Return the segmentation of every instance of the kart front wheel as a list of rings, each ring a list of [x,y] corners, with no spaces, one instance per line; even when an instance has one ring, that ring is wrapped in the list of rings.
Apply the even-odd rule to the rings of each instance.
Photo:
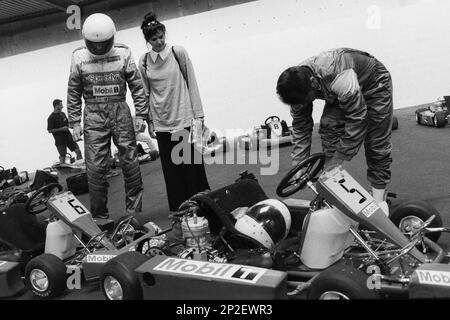
[[[362,271],[350,265],[340,262],[339,262],[322,272],[313,280],[307,297],[311,300],[345,300],[370,299],[372,300],[379,299],[379,294],[374,290],[369,288],[368,282],[369,276]]]
[[[403,233],[408,234],[413,233],[422,226],[424,222],[434,215],[435,217],[428,227],[431,228],[439,228],[443,226],[441,215],[431,204],[421,200],[407,200],[394,207],[390,216],[390,219]],[[441,232],[435,232],[431,233],[425,233],[426,237],[435,242],[439,239]]]
[[[104,296],[107,300],[143,300],[143,295],[142,288],[135,270],[139,266],[149,259],[148,257],[138,252],[131,251],[122,254],[108,261],[101,270],[100,279],[101,290]]]
[[[442,112],[436,112],[433,118],[433,123],[435,127],[439,128],[444,127],[447,123],[447,117],[446,113]]]
[[[67,278],[66,267],[62,260],[52,254],[43,254],[36,257],[29,261],[25,269],[25,280],[29,288],[33,293],[35,295],[42,298],[51,298],[56,297],[62,294],[66,288],[66,282]]]

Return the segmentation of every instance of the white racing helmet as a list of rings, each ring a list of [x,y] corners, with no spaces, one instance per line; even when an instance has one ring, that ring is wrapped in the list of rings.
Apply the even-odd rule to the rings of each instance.
[[[272,249],[275,245],[286,237],[291,227],[291,216],[289,211],[285,204],[278,200],[272,199],[268,199],[259,202],[249,208],[245,214],[235,222],[235,226],[236,230],[257,241],[263,245],[267,249]]]
[[[104,14],[100,13],[94,13],[87,18],[84,23],[82,29],[82,34],[84,38],[87,48],[92,54],[97,55],[104,55],[110,51],[114,43],[114,36],[116,32],[115,24],[110,17]]]

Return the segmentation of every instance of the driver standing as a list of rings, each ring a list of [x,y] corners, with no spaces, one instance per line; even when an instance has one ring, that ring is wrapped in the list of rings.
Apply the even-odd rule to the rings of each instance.
[[[357,154],[362,144],[364,144],[367,165],[367,177],[371,185],[374,199],[387,213],[387,205],[385,201],[385,189],[391,178],[390,166],[392,162],[391,151],[391,136],[393,116],[392,82],[390,74],[383,64],[370,54],[362,51],[346,48],[340,48],[321,53],[285,70],[278,79],[276,90],[282,102],[291,106],[291,114],[293,118],[293,135],[294,146],[292,155],[294,166],[310,155],[311,140],[313,124],[312,112],[313,102],[316,98],[326,101],[320,123],[319,133],[321,137],[323,151],[326,156],[326,169],[350,160]]]
[[[118,150],[125,182],[126,208],[128,214],[141,213],[143,188],[141,174],[137,156],[137,147],[134,126],[140,127],[144,124],[148,113],[148,105],[146,101],[140,76],[135,64],[129,48],[124,45],[114,43],[115,25],[111,18],[104,14],[97,13],[89,16],[84,23],[82,31],[86,46],[80,47],[73,52],[68,87],[68,95],[67,104],[69,120],[69,125],[73,130],[75,141],[79,140],[84,132],[85,156],[92,216],[100,218],[105,218],[109,217],[107,206],[107,192],[108,184],[106,177],[109,171],[108,161],[111,153],[111,137]],[[126,86],[127,82],[132,94],[136,111],[135,125],[133,122],[129,107],[126,102]],[[84,131],[81,126],[82,96],[85,102],[83,123]]]

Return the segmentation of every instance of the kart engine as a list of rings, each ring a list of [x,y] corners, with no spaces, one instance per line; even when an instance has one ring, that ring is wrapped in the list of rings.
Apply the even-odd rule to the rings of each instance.
[[[182,236],[185,243],[185,249],[177,255],[179,257],[203,261],[218,262],[225,262],[228,260],[219,254],[218,250],[214,249],[212,245],[212,238],[211,238],[208,220],[204,217],[197,216],[197,207],[192,207],[189,211],[189,213],[184,215],[181,221]]]

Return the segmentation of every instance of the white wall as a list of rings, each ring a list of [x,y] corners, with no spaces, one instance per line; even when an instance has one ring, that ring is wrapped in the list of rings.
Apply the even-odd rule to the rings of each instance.
[[[290,122],[288,107],[281,104],[275,94],[275,87],[278,76],[285,69],[318,52],[335,47],[352,47],[368,51],[381,60],[392,73],[394,84],[394,103],[397,108],[429,102],[449,92],[450,88],[447,77],[450,73],[450,64],[447,59],[450,48],[450,41],[446,41],[446,35],[450,30],[450,20],[448,16],[450,2],[443,0],[340,0],[261,0],[166,21],[168,32],[168,42],[184,46],[188,51],[195,68],[204,105],[208,125],[223,132],[227,129],[247,129],[262,122],[267,116],[275,114]],[[7,167],[15,166],[20,170],[34,170],[52,164],[58,157],[51,135],[46,132],[46,120],[52,109],[51,101],[59,96],[65,102],[71,52],[83,42],[78,41],[70,43],[0,59],[0,165]],[[130,46],[136,60],[147,49],[139,28],[132,28],[118,32],[116,40]],[[323,104],[318,102],[314,116],[317,121]],[[132,106],[130,94],[127,101]]]

